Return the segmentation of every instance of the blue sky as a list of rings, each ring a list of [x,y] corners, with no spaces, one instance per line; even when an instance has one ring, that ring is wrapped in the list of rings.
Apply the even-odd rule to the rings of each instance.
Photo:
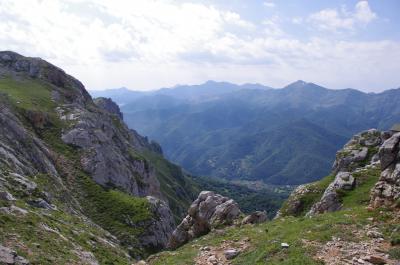
[[[119,0],[1,0],[0,5],[0,44],[3,50],[12,50],[30,56],[41,57],[59,66],[82,81],[88,89],[104,89],[124,86],[133,89],[146,90],[183,84],[198,84],[211,79],[239,83],[260,83],[275,87],[280,87],[299,79],[317,83],[330,88],[356,88],[368,92],[400,87],[400,19],[398,15],[400,8],[400,1],[394,0],[349,1],[297,0],[255,0],[251,1],[227,0],[212,1],[156,0],[131,1]]]

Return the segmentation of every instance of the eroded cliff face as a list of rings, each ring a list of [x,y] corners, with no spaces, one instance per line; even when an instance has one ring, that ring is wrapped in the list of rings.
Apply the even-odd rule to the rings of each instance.
[[[49,216],[64,214],[69,218],[78,218],[84,227],[82,231],[87,232],[90,226],[95,226],[99,241],[89,247],[66,235],[64,230],[53,227],[78,252],[88,252],[96,264],[99,253],[92,254],[93,248],[111,246],[109,252],[130,259],[129,254],[134,257],[165,248],[175,226],[173,216],[165,195],[161,190],[156,168],[154,164],[143,156],[144,152],[161,157],[162,151],[158,144],[149,141],[123,124],[116,105],[112,109],[94,103],[82,84],[62,70],[38,58],[27,58],[12,52],[0,52],[0,194],[1,215],[14,217],[20,214],[22,219],[31,214],[39,214],[45,220],[44,209]],[[7,238],[7,231],[0,231],[1,238]],[[34,229],[46,230],[38,222]],[[18,244],[9,243],[7,247],[18,248]],[[10,220],[10,226],[18,222],[17,216],[15,220]],[[77,254],[75,259],[85,258]],[[24,245],[28,242],[16,242]],[[186,180],[182,176],[181,183]],[[116,235],[108,233],[105,229]]]
[[[4,98],[0,98],[0,133],[1,137],[0,146],[0,163],[3,169],[8,168],[16,173],[24,175],[34,175],[39,172],[46,173],[57,176],[57,171],[53,163],[51,152],[41,140],[36,137],[33,133],[26,129],[18,117],[13,112],[7,102]]]
[[[149,195],[162,198],[158,181],[155,175],[154,170],[144,158],[140,156],[140,151],[146,148],[147,143],[129,130],[126,125],[113,115],[100,111],[93,107],[88,109],[81,105],[71,106],[62,105],[56,109],[61,120],[71,124],[63,130],[61,139],[67,144],[79,147],[82,151],[80,160],[84,170],[89,173],[96,182],[105,187],[116,187],[121,189],[130,194],[137,196],[144,196]]]

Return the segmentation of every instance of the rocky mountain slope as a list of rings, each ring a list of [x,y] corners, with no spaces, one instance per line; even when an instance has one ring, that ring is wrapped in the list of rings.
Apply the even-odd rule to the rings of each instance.
[[[400,99],[400,89],[394,89],[379,93],[364,93],[353,89],[333,90],[302,81],[298,81],[280,89],[273,89],[257,85],[237,85],[220,82],[210,82],[195,86],[178,86],[173,88],[143,93],[135,91],[104,91],[104,95],[115,99],[125,114],[124,118],[128,125],[160,143],[163,147],[167,157],[181,165],[194,175],[205,175],[233,179],[260,180],[270,184],[302,184],[317,180],[322,176],[329,174],[336,152],[354,134],[370,128],[389,129],[391,125],[400,119],[400,109],[397,103]]]
[[[400,261],[400,170],[400,132],[383,132],[373,129],[355,135],[337,154],[331,174],[320,181],[299,186],[285,203],[274,220],[258,223],[247,223],[248,217],[236,216],[237,220],[232,226],[213,228],[209,234],[197,238],[175,250],[154,255],[138,264],[275,264],[330,264],[334,265],[351,264],[388,264],[397,265]],[[188,237],[180,237],[188,232],[192,238],[200,235],[191,231],[203,223],[201,218],[193,218],[199,209],[206,210],[208,207],[196,206],[209,194],[205,192],[203,197],[197,199],[190,209],[189,214],[174,233],[176,238],[183,239]],[[188,225],[187,217],[198,221],[195,226]],[[208,221],[214,219],[209,216]]]
[[[0,263],[15,264],[67,264],[128,264],[135,259],[166,247],[175,226],[175,220],[181,219],[190,203],[198,192],[190,177],[184,174],[179,167],[164,159],[159,145],[131,130],[121,120],[122,116],[117,105],[108,99],[93,100],[79,81],[68,75],[62,70],[38,58],[28,58],[12,52],[0,52],[0,246]]]

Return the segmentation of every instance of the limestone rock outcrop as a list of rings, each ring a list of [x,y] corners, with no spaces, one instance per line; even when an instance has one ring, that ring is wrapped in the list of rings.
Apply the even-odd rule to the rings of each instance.
[[[22,257],[17,255],[17,253],[9,248],[0,245],[0,264],[11,265],[28,265],[30,264],[29,261]]]
[[[304,185],[300,185],[293,190],[290,195],[288,199],[285,201],[283,206],[279,210],[274,218],[275,219],[284,216],[298,216],[302,214],[305,210],[306,205],[305,204],[303,199],[302,198],[310,194],[317,193],[319,192],[314,186],[313,184],[302,184]]]
[[[191,205],[188,211],[188,214],[178,226],[173,233],[168,246],[173,249],[178,247],[191,240],[207,233],[214,228],[226,225],[232,225],[238,218],[241,213],[239,206],[234,200],[228,198],[210,191],[202,191],[197,198]]]
[[[114,114],[122,120],[123,119],[123,115],[118,105],[109,98],[99,97],[100,98],[96,98],[93,100],[96,105],[100,108],[112,114]]]
[[[338,211],[342,206],[339,192],[354,189],[357,185],[356,179],[351,175],[355,172],[365,167],[375,167],[379,162],[379,160],[375,158],[379,147],[387,135],[375,129],[370,129],[354,136],[352,138],[344,147],[344,148],[337,153],[332,172],[335,176],[334,180],[328,186],[325,190],[320,200],[313,205],[307,215],[312,215],[327,212]]]
[[[381,168],[382,172],[379,180],[374,187],[371,192],[371,206],[376,207],[383,206],[396,207],[400,207],[400,133],[396,133],[384,142],[380,148],[379,152],[379,156],[381,163]]]
[[[335,161],[333,167],[333,174],[337,174],[339,172],[350,172],[361,165],[365,165],[371,162],[373,155],[377,153],[379,147],[383,142],[388,135],[375,129],[370,129],[353,136],[350,140],[341,150],[337,152]]]
[[[84,170],[89,173],[96,182],[105,187],[112,185],[121,189],[135,196],[144,196],[149,195],[161,198],[159,183],[156,177],[153,169],[144,158],[139,155],[137,151],[145,148],[147,144],[143,138],[131,132],[124,123],[118,120],[113,120],[113,115],[106,115],[100,111],[92,110],[90,111],[80,106],[66,109],[61,108],[57,110],[61,118],[65,117],[66,121],[74,124],[63,132],[62,139],[65,143],[81,148],[83,152],[81,159],[81,164]]]
[[[171,211],[168,205],[165,201],[159,199],[151,196],[147,196],[146,198],[150,205],[150,210],[154,217],[152,220],[146,222],[143,226],[145,230],[140,239],[142,246],[153,251],[158,251],[164,249],[167,245],[172,234],[175,224]]]
[[[375,129],[370,129],[353,136],[347,144],[342,149],[337,152],[331,175],[322,182],[320,181],[312,183],[300,185],[294,190],[278,212],[275,218],[288,215],[297,216],[305,214],[310,215],[339,210],[342,206],[340,194],[342,191],[351,190],[357,187],[359,181],[352,175],[362,170],[366,170],[379,167],[379,163],[378,150],[383,141],[389,137],[387,132],[381,132]]]
[[[341,203],[339,195],[337,191],[340,190],[350,190],[354,188],[355,184],[355,180],[353,176],[348,172],[339,172],[336,176],[333,182],[329,184],[329,185],[323,194],[321,199],[317,203],[313,205],[311,209],[308,213],[308,215],[313,215],[319,213],[338,211],[341,207]]]
[[[33,175],[39,172],[57,175],[57,172],[52,162],[51,153],[47,147],[37,137],[27,130],[8,104],[0,98],[0,133],[1,137],[0,144],[0,165],[4,165],[5,168],[12,168],[14,173],[15,172],[22,175]]]

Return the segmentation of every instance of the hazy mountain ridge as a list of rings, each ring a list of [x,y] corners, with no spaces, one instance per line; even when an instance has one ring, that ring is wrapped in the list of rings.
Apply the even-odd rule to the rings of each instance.
[[[297,184],[313,180],[328,173],[334,158],[335,151],[350,137],[358,131],[370,128],[387,129],[400,120],[400,89],[393,89],[378,93],[366,93],[353,89],[333,90],[299,80],[281,89],[272,89],[263,85],[261,89],[225,83],[209,82],[196,86],[185,86],[142,93],[143,96],[124,104],[121,108],[125,115],[125,120],[129,125],[145,135],[160,142],[169,158],[178,163],[191,172],[198,175],[207,175],[227,178],[260,179],[270,183],[281,184]],[[108,96],[113,97],[111,91],[104,91]],[[319,161],[320,165],[316,167],[314,161]],[[300,135],[298,142],[292,140]],[[187,89],[191,93],[183,93]]]

